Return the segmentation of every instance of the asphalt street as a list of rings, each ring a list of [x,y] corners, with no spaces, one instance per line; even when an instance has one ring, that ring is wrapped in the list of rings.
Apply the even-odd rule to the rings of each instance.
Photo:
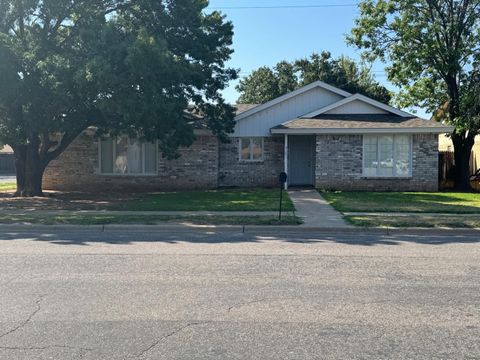
[[[3,175],[0,174],[0,184],[5,183],[14,183],[16,181],[16,177],[15,176]]]
[[[190,359],[480,359],[480,239],[476,236],[421,236],[291,234],[256,235],[233,232],[219,233],[208,229],[194,232],[51,232],[12,233],[0,230],[0,359]]]

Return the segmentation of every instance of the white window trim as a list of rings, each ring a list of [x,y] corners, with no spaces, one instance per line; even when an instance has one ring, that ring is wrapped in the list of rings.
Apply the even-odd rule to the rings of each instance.
[[[362,135],[362,177],[372,179],[378,178],[385,179],[411,179],[413,176],[413,136],[406,134],[381,134],[377,135]],[[393,136],[393,161],[394,165],[393,170],[393,175],[379,175],[378,170],[379,168],[377,164],[377,174],[372,176],[373,175],[365,175],[365,139],[368,137],[377,137],[377,163],[380,155],[379,152],[379,145],[378,138],[382,136]],[[396,175],[396,165],[395,138],[399,136],[409,136],[409,175]]]
[[[264,160],[264,137],[239,137],[238,140],[238,156],[239,162],[252,163],[263,162]],[[252,139],[261,139],[261,149],[262,155],[260,159],[253,159],[253,151],[252,146],[253,142]],[[248,139],[250,143],[249,145],[250,153],[250,159],[242,159],[242,140],[245,140]]]
[[[101,144],[102,140],[99,138],[98,145],[98,164],[97,175],[106,176],[131,177],[146,176],[144,177],[153,176],[158,176],[158,141],[154,141],[156,152],[155,171],[146,173],[145,170],[145,144],[146,143],[142,142],[142,167],[143,173],[124,173],[126,174],[118,173],[106,173],[102,172],[102,159]],[[112,140],[113,149],[112,150],[112,163],[114,168],[116,152],[116,139],[119,137],[113,137]],[[129,143],[130,143],[131,138],[127,136]]]

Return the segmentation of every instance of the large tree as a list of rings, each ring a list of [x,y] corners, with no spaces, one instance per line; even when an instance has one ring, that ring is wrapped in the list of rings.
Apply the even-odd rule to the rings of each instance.
[[[282,61],[272,68],[262,67],[254,71],[248,76],[241,80],[236,89],[240,92],[239,103],[263,103],[313,82],[319,80],[353,93],[361,93],[382,102],[387,103],[391,100],[391,95],[387,89],[375,80],[370,68],[364,64],[357,64],[353,59],[343,56],[334,59],[328,51],[320,54],[312,54],[310,58],[300,59],[293,62]]]
[[[11,145],[15,154],[17,173],[17,196],[42,196],[42,178],[46,166],[61,154],[75,138],[91,125],[97,127],[99,135],[124,133],[150,141],[158,138],[160,148],[165,156],[174,156],[178,147],[190,145],[194,139],[192,121],[184,116],[185,109],[193,105],[205,114],[214,133],[222,138],[233,129],[234,109],[225,103],[220,93],[237,74],[236,70],[225,68],[225,62],[231,57],[233,26],[218,12],[205,13],[208,0],[168,0],[162,1],[140,0],[0,0],[0,143]]]
[[[469,160],[474,140],[480,129],[479,83],[480,37],[480,0],[362,0],[359,5],[360,15],[349,39],[351,43],[365,50],[365,56],[371,60],[379,59],[391,64],[387,69],[388,79],[403,89],[399,97],[403,105],[414,105],[424,107],[436,114],[435,118],[445,121],[455,126],[455,131],[452,135],[455,153],[456,175],[456,189],[461,190],[469,190]]]

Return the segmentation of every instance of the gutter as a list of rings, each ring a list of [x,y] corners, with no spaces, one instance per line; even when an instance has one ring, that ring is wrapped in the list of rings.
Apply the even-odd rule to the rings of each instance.
[[[394,133],[405,134],[448,134],[454,132],[454,127],[448,126],[443,127],[430,127],[408,128],[332,128],[327,129],[315,128],[282,129],[271,128],[270,131],[272,135],[278,134],[297,135],[323,134],[338,135],[354,134],[358,135],[367,134],[390,134]]]

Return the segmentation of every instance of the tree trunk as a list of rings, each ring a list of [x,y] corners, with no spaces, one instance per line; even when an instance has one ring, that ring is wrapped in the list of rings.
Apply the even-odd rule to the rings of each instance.
[[[455,170],[455,190],[465,192],[473,191],[470,183],[470,161],[471,153],[474,143],[474,137],[468,136],[467,137],[457,134],[452,135],[452,139],[454,146]]]
[[[20,147],[14,150],[15,156],[17,190],[14,196],[23,197],[27,197],[44,196],[42,189],[42,181],[45,168],[44,163],[40,157],[38,151],[38,147],[32,144],[20,146]]]

